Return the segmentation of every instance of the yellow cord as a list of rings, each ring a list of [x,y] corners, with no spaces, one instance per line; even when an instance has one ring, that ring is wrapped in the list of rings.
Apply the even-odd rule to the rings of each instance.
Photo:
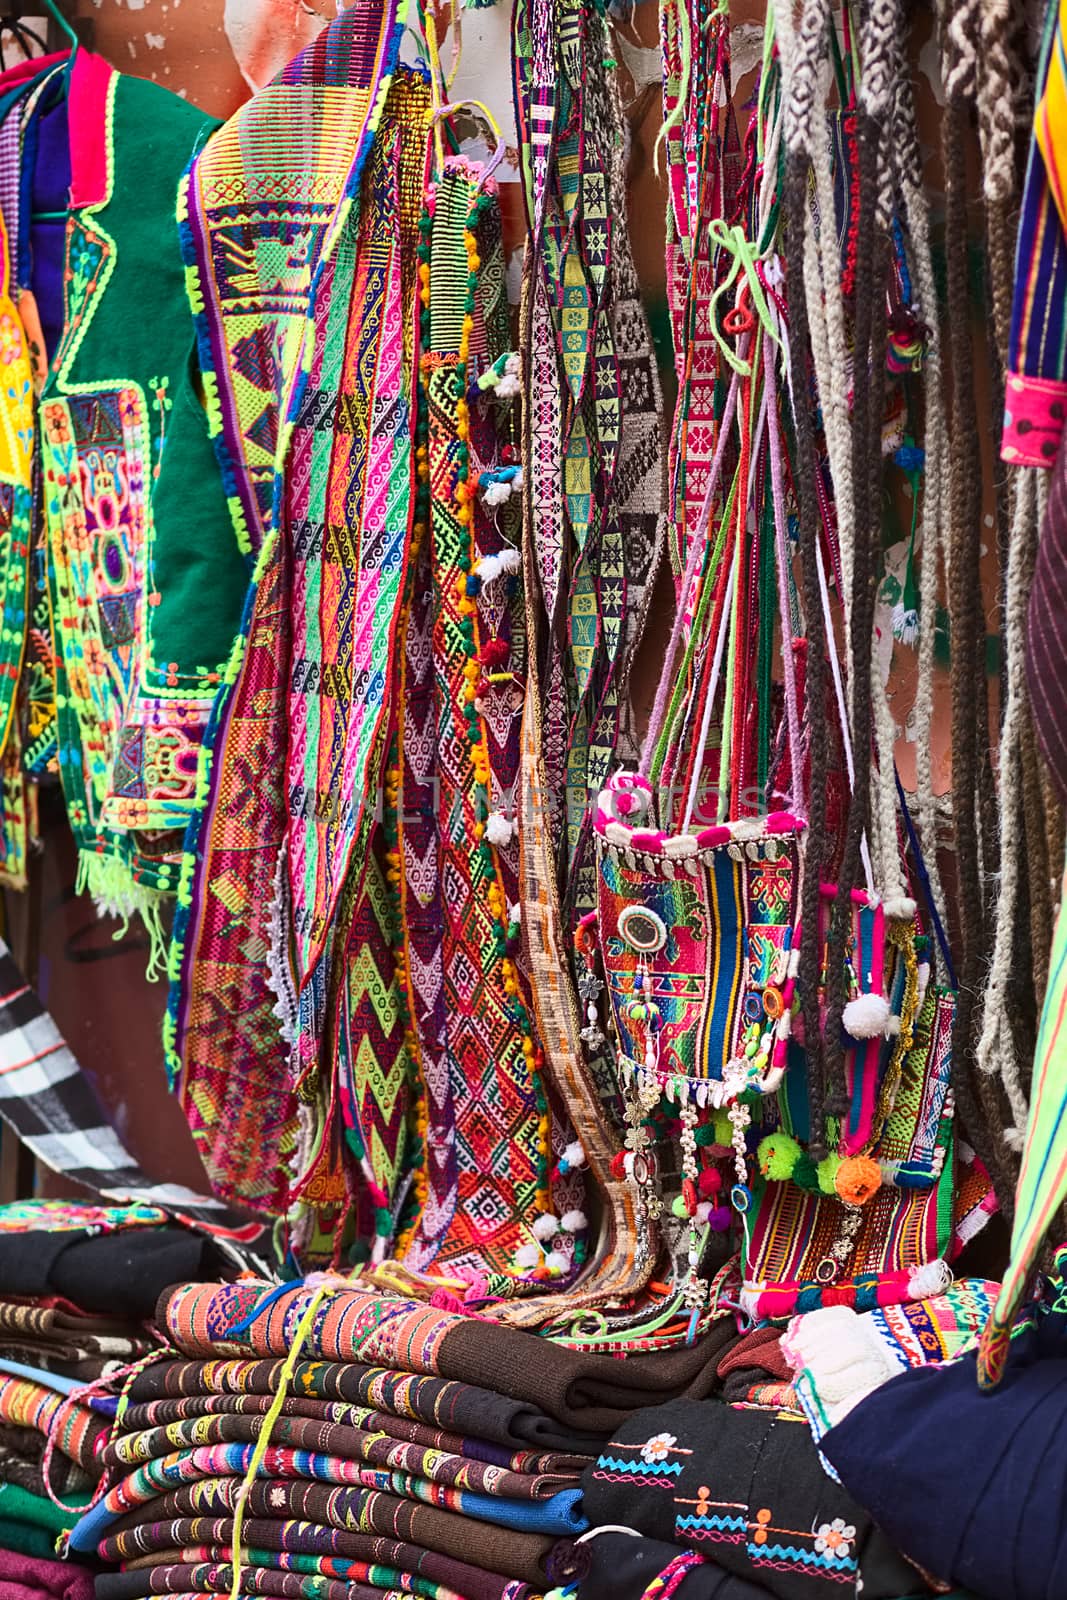
[[[233,1576],[229,1600],[238,1600],[242,1570],[242,1536],[245,1506],[247,1498],[269,1445],[273,1428],[283,1408],[295,1366],[316,1313],[323,1300],[345,1285],[337,1283],[324,1283],[317,1288],[304,1312],[296,1329],[293,1341],[280,1375],[277,1392],[265,1417],[263,1425],[235,1503],[232,1542]]]

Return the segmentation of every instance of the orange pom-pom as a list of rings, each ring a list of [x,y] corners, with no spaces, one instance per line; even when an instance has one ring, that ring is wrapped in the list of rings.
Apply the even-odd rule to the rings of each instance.
[[[868,1156],[856,1156],[844,1159],[835,1176],[835,1189],[840,1199],[849,1205],[862,1206],[881,1188],[882,1176],[879,1164]]]

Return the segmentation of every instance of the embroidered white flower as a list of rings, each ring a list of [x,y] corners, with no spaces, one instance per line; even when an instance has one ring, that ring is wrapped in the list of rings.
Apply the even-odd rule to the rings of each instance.
[[[661,1433],[650,1438],[641,1448],[641,1456],[648,1463],[662,1462],[676,1443],[676,1437],[668,1433]]]
[[[837,1517],[830,1522],[824,1523],[816,1530],[814,1545],[815,1551],[820,1554],[826,1554],[836,1559],[844,1560],[849,1557],[856,1532],[855,1526],[846,1524],[843,1518]]]

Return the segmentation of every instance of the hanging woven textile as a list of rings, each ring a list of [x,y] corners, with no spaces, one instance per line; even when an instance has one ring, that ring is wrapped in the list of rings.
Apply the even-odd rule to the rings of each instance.
[[[166,1037],[169,1067],[215,1186],[267,1209],[285,1210],[296,1161],[293,1086],[287,1062],[294,1039],[295,988],[286,1037],[277,1015],[291,978],[287,874],[278,874],[289,811],[295,809],[294,827],[316,822],[315,802],[286,805],[287,707],[297,556],[324,553],[324,505],[317,534],[300,510],[299,497],[308,493],[307,450],[329,445],[330,431],[299,435],[304,473],[288,476],[284,529],[274,527],[259,556],[256,579],[209,735],[202,782],[203,812],[189,837],[170,960],[172,985]],[[401,25],[388,5],[344,14],[210,144],[189,173],[186,239],[199,298],[202,362],[216,399],[216,442],[229,475],[231,509],[246,547],[259,545],[271,495],[263,488],[261,464],[238,423],[265,417],[276,440],[299,418],[302,404],[333,414],[343,375],[352,371],[339,312],[351,288],[352,256],[346,255],[347,279],[334,283],[333,253],[344,228],[358,226],[360,184],[394,63]],[[251,311],[239,302],[240,285],[213,278],[218,263],[242,259],[261,263],[265,280],[278,265],[287,265],[291,295],[254,298]],[[302,1168],[324,1147],[315,1086],[305,1113]],[[333,1175],[320,1198],[337,1212],[347,1192],[328,1138],[324,1150]],[[304,691],[322,682],[317,662],[310,682],[302,657],[292,664],[297,707],[306,718]],[[366,430],[366,406],[355,402],[340,413],[340,422]],[[321,356],[312,381],[315,334],[331,333],[325,378]],[[212,207],[242,191],[248,199],[244,218]],[[219,228],[234,240],[225,256],[204,246]],[[347,518],[346,491],[339,478],[330,493],[340,497],[336,528]],[[255,163],[269,150],[287,155],[264,175]],[[337,620],[351,650],[352,611]],[[351,693],[351,654],[338,680]],[[324,826],[341,815],[332,803],[320,812]],[[253,386],[242,372],[257,350]],[[319,1036],[325,996],[318,992]],[[388,583],[400,579],[395,557]],[[350,466],[352,445],[337,470]],[[331,294],[319,293],[328,275]]]
[[[536,0],[516,6],[514,16],[516,96],[529,236],[525,261],[531,304],[527,358],[531,403],[526,491],[532,512],[532,541],[547,643],[543,736],[549,817],[567,920],[589,911],[594,899],[591,802],[608,777],[621,729],[629,727],[628,673],[641,632],[661,544],[658,379],[633,267],[623,202],[626,140],[607,23],[599,11],[576,0]]]
[[[432,663],[436,740],[436,855],[442,916],[439,958],[445,1022],[443,1053],[431,1014],[419,1015],[419,1035],[426,1034],[420,1116],[425,1162],[419,1186],[421,1205],[404,1257],[412,1265],[486,1272],[497,1293],[535,1286],[573,1271],[585,1252],[581,1173],[558,1161],[574,1140],[553,1096],[533,1021],[517,926],[519,737],[526,653],[517,540],[522,487],[515,449],[514,357],[510,356],[500,209],[494,180],[459,156],[446,162],[430,192],[420,248],[424,438],[420,446],[420,517],[424,514],[430,612],[421,623]],[[407,813],[401,828],[409,862],[422,861],[420,837],[408,838]],[[423,944],[414,956],[421,963],[436,958]]]
[[[361,224],[350,269],[341,249],[324,290],[332,321],[323,325],[294,438],[292,526],[323,529],[322,545],[312,536],[297,548],[297,622],[289,705],[296,735],[290,749],[290,795],[314,800],[308,816],[289,819],[284,906],[293,920],[294,978],[301,973],[301,933],[310,905],[337,919],[336,945],[314,971],[306,966],[293,1027],[299,1028],[298,1092],[309,1101],[308,1087],[318,1076],[320,1104],[336,1103],[346,1151],[354,1159],[372,1211],[370,1225],[380,1254],[396,1229],[400,1182],[405,1172],[413,1038],[397,876],[396,716],[403,643],[400,629],[413,523],[417,324],[416,245],[426,170],[430,91],[421,74],[404,69],[395,78],[364,181]],[[320,986],[332,987],[331,963],[338,973],[334,1017],[325,1059],[311,1054]],[[322,404],[337,385],[340,391],[331,470],[315,472]],[[344,882],[334,911],[329,911],[329,872]],[[334,339],[345,361],[335,379],[328,366]],[[381,818],[366,796],[382,796]],[[303,1169],[297,1192],[309,1199]]]

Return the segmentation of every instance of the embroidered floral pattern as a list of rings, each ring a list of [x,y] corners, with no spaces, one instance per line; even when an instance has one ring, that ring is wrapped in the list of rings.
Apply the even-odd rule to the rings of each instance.
[[[856,1535],[856,1530],[854,1526],[845,1522],[843,1518],[837,1517],[831,1521],[821,1524],[815,1532],[814,1547],[817,1553],[826,1555],[843,1561],[849,1558]]]
[[[670,1451],[676,1444],[676,1437],[669,1433],[664,1432],[653,1436],[642,1446],[641,1453],[642,1459],[649,1463],[657,1463],[665,1460]]]

